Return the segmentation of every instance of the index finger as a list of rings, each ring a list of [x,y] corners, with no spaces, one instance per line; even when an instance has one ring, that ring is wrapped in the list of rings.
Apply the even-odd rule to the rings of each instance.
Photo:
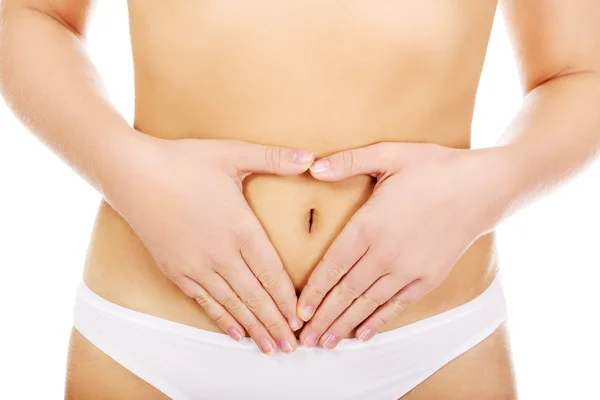
[[[311,274],[306,285],[302,291],[298,303],[298,313],[304,321],[309,321],[317,308],[321,303],[326,295],[361,258],[367,252],[369,245],[364,235],[362,230],[356,220],[352,219],[344,228],[327,251],[324,256]]]
[[[291,329],[295,331],[301,328],[303,323],[298,317],[296,313],[297,301],[296,292],[290,277],[285,270],[279,256],[270,241],[265,231],[263,229],[257,220],[255,226],[251,231],[246,240],[241,243],[240,252],[242,257],[252,272],[271,297],[281,313],[286,319]]]

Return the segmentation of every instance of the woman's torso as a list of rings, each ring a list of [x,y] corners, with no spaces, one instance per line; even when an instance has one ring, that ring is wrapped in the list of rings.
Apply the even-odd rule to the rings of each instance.
[[[251,2],[225,1],[187,1],[129,0],[132,47],[134,56],[136,101],[135,128],[147,134],[165,138],[233,139],[310,149],[318,156],[382,141],[431,142],[453,147],[469,148],[474,100],[496,6],[496,0],[377,1],[288,1],[262,0]],[[370,194],[373,183],[370,177],[356,177],[340,183],[319,182],[306,175],[295,177],[250,176],[245,182],[245,196],[263,225],[299,291],[335,236]],[[85,279],[90,288],[110,301],[143,312],[204,329],[218,330],[198,305],[164,277],[127,223],[105,202],[101,203],[86,262]],[[392,329],[454,307],[476,297],[490,282],[496,266],[492,234],[479,238],[463,256],[443,284],[387,326]],[[316,210],[310,233],[307,220],[311,209]]]

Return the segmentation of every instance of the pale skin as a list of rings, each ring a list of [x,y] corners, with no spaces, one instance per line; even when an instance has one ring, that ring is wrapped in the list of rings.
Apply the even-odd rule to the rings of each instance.
[[[318,342],[331,351],[339,341],[360,325],[355,334],[360,341],[367,341],[404,310],[442,282],[460,257],[478,236],[489,230],[499,214],[506,195],[497,183],[507,181],[507,171],[500,154],[494,154],[493,150],[458,150],[432,144],[382,143],[332,156],[314,164],[310,172],[318,179],[329,180],[346,178],[355,174],[369,174],[377,179],[377,184],[371,197],[353,217],[329,249],[311,276],[300,298],[300,313],[306,321],[310,320],[300,337],[304,344],[312,346]],[[452,191],[460,187],[460,197]]]
[[[477,243],[520,206],[576,172],[594,157],[600,145],[600,120],[596,105],[600,103],[600,38],[600,6],[595,0],[502,2],[514,40],[526,101],[497,147],[483,150],[464,150],[464,129],[456,129],[457,145],[439,135],[419,131],[410,136],[366,136],[333,145],[321,144],[318,137],[290,135],[286,146],[266,145],[283,141],[270,134],[252,136],[251,130],[269,129],[269,124],[257,125],[233,140],[184,139],[195,127],[182,125],[171,138],[138,134],[145,125],[158,132],[169,130],[152,118],[151,96],[140,95],[138,129],[130,128],[105,99],[82,45],[90,1],[4,0],[0,80],[5,97],[31,130],[103,195],[109,205],[123,218],[148,250],[161,272],[187,297],[197,301],[217,328],[236,339],[249,334],[266,355],[278,349],[291,353],[299,344],[293,333],[301,324],[298,316],[308,321],[299,338],[304,345],[321,344],[330,349],[349,334],[366,341],[381,330],[392,329],[436,310],[423,300],[429,292],[442,299],[444,280],[450,294],[453,280],[444,279],[449,276],[465,277],[461,262],[470,248],[479,260]],[[297,279],[294,268],[281,262],[289,257],[263,214],[265,233],[252,209],[261,207],[250,185],[271,182],[257,175],[271,174],[308,185],[308,169],[313,180],[321,182],[358,182],[368,176],[378,179],[372,194],[361,207],[348,206],[353,214],[311,273]],[[430,398],[459,382],[469,385],[467,375],[482,382],[477,373],[482,357],[502,359],[500,377],[510,369],[499,352],[503,334],[500,330],[485,343],[438,374],[407,398]],[[497,396],[509,384],[499,380],[496,386],[486,381],[489,392],[450,393],[443,398],[513,398],[510,389]],[[183,312],[175,317],[204,329],[214,329],[210,324]],[[242,195],[242,181],[248,182],[250,205]],[[103,375],[118,370],[104,359]],[[148,1],[142,8],[133,2],[131,10],[154,9]],[[306,306],[315,309],[313,318],[304,312]],[[401,320],[420,306],[424,311]],[[26,65],[45,65],[44,69],[22,68]],[[294,114],[286,116],[300,126],[301,122]],[[208,197],[200,187],[212,188]],[[302,111],[309,115],[309,101]],[[102,290],[101,279],[93,289]],[[259,94],[253,101],[260,105]]]
[[[266,354],[270,354],[278,347],[287,353],[294,350],[296,339],[291,329],[299,329],[302,323],[295,314],[295,302],[287,299],[295,297],[294,288],[269,240],[242,195],[242,180],[251,173],[294,175],[305,171],[314,159],[312,153],[306,151],[269,147],[234,141],[188,140],[151,142],[148,155],[155,154],[145,160],[155,166],[160,165],[167,174],[181,177],[176,180],[163,180],[160,185],[140,179],[132,180],[129,184],[127,199],[120,199],[114,190],[113,205],[123,201],[118,208],[127,218],[128,222],[150,250],[162,273],[199,304],[216,323],[235,340],[241,340],[248,333]],[[210,197],[203,193],[205,187],[212,188]],[[197,226],[211,226],[206,230],[197,230]],[[130,195],[133,188],[137,201]],[[197,268],[198,264],[211,268]]]
[[[41,139],[50,142],[52,148],[66,158],[127,220],[150,250],[162,272],[190,297],[196,300],[224,332],[239,341],[247,332],[267,355],[279,348],[289,353],[298,345],[292,330],[300,328],[302,322],[296,315],[296,295],[277,255],[242,195],[241,181],[252,172],[292,175],[305,172],[313,161],[313,153],[306,151],[232,141],[173,141],[153,139],[135,134],[105,102],[99,92],[90,90],[93,83],[84,76],[86,60],[74,48],[65,55],[61,52],[48,54],[46,60],[48,68],[64,75],[57,80],[67,87],[65,101],[74,111],[83,109],[88,112],[70,111],[69,121],[76,125],[88,125],[90,120],[99,121],[98,133],[89,133],[88,140],[70,135],[71,128],[66,128],[67,119],[56,119],[50,116],[53,107],[48,104],[36,104],[34,114],[25,111],[25,117],[34,127],[43,124]],[[17,22],[22,18],[38,18],[57,9],[52,20],[43,19],[38,25],[55,24],[55,18],[76,31],[82,30],[83,13],[91,5],[87,2],[43,2],[7,1],[4,5],[6,28],[10,32],[21,29]],[[115,165],[105,159],[100,166],[93,149],[113,145],[108,135],[113,135],[120,146],[130,145],[145,156],[136,164],[129,165],[126,172],[117,180],[110,168],[119,165],[122,157],[128,157],[123,151],[101,150],[114,156]],[[3,81],[9,99],[25,86],[37,85],[42,75],[26,81],[8,80]],[[151,166],[162,165],[169,170],[159,185],[144,178],[144,170]],[[70,38],[70,32],[61,29],[50,32],[58,38],[52,44],[59,45]],[[2,65],[5,75],[12,76],[14,63],[6,62]],[[49,90],[58,93],[51,82],[45,81],[39,90]],[[10,54],[19,44],[5,39]],[[81,93],[84,99],[83,104],[74,99],[73,93]],[[18,99],[15,108],[32,105]],[[202,192],[205,187],[212,187],[213,193],[209,196]],[[197,226],[211,226],[210,230],[196,230]],[[181,204],[174,204],[173,199],[181,199]],[[198,243],[202,243],[203,250],[198,252]],[[35,98],[34,103],[48,101]],[[228,222],[223,220],[223,214],[230,218]],[[165,212],[157,214],[157,206]],[[177,176],[175,181],[168,175]]]
[[[340,153],[316,162],[310,169],[315,179],[336,180],[359,174],[370,174],[377,178],[378,185],[371,199],[353,217],[312,274],[299,299],[299,315],[308,323],[300,338],[308,346],[318,342],[330,350],[355,327],[358,340],[368,340],[384,326],[442,282],[458,258],[477,237],[493,229],[504,218],[533,197],[552,187],[583,166],[598,153],[600,141],[600,118],[596,108],[600,98],[600,54],[592,49],[600,46],[600,26],[592,22],[600,19],[600,2],[578,1],[561,4],[552,1],[538,2],[505,1],[504,6],[515,37],[526,99],[521,111],[507,130],[501,143],[493,149],[463,151],[422,144],[386,144]],[[537,12],[545,18],[535,18]]]

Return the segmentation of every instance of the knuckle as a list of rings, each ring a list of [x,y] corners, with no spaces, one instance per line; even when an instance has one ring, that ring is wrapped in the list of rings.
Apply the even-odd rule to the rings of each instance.
[[[174,263],[166,260],[162,260],[157,262],[157,265],[159,269],[165,277],[172,281],[175,281],[177,277],[178,277],[182,274],[178,271],[185,268],[176,268]],[[182,263],[177,264],[182,266]]]
[[[264,303],[265,299],[265,297],[262,293],[258,292],[252,292],[248,294],[248,295],[244,301],[244,302],[250,311],[254,312],[258,310]]]
[[[236,224],[235,228],[233,231],[233,238],[235,243],[238,248],[246,247],[250,245],[252,234],[252,229],[249,223],[243,223]]]
[[[213,273],[217,264],[210,258],[205,257],[201,260],[199,260],[193,264],[187,264],[183,266],[182,271],[183,276],[191,277],[200,284],[210,281],[213,275]]]
[[[380,326],[384,326],[388,324],[389,320],[386,316],[380,315],[378,317],[377,315],[377,320]]]
[[[248,333],[252,336],[255,336],[255,334],[258,334],[260,329],[260,325],[256,322],[248,322],[244,327]]]
[[[399,295],[394,295],[396,296],[393,296],[390,303],[394,312],[399,313],[405,310],[410,304],[406,299]]]
[[[351,320],[347,319],[342,319],[338,322],[339,326],[339,327],[342,332],[348,332],[354,329],[356,325]]]
[[[265,328],[270,332],[277,332],[282,330],[282,325],[279,323],[275,322],[265,323]]]
[[[190,280],[183,277],[176,277],[178,278],[172,279],[173,284],[174,282],[178,288],[188,297],[192,299],[196,299],[194,298],[199,295],[198,290],[196,286],[192,284]]]
[[[265,161],[265,165],[270,166],[268,167],[272,168],[272,146],[265,146],[264,151]]]
[[[349,150],[342,153],[342,161],[344,169],[351,173],[355,169],[356,165],[356,163],[355,150]]]
[[[363,311],[368,313],[369,315],[375,311],[380,305],[380,303],[364,295],[362,295],[360,299],[361,299],[360,303]]]
[[[214,322],[219,326],[222,327],[227,325],[228,321],[228,315],[224,313],[222,313],[214,318]]]
[[[347,265],[341,262],[335,260],[331,260],[329,263],[327,270],[327,275],[328,273],[329,278],[333,279],[337,281],[341,279],[344,276],[348,269]]]
[[[211,249],[213,250],[206,251],[204,255],[205,258],[201,264],[213,270],[229,267],[229,258],[224,256],[226,255],[216,249]],[[190,264],[189,268],[190,272],[194,270],[194,275],[206,273],[205,272],[206,269],[197,268],[193,268]]]
[[[257,278],[264,288],[268,290],[277,290],[280,286],[280,281],[281,275],[279,271],[271,270],[264,270],[266,271],[261,271],[256,274]]]
[[[341,282],[337,290],[340,296],[345,303],[350,303],[358,297],[359,297],[360,293],[355,289],[351,286],[343,282]]]
[[[321,299],[324,298],[327,292],[323,289],[320,286],[309,283],[307,283],[306,286],[307,289],[319,298]]]
[[[225,300],[225,301],[223,305],[228,311],[233,313],[239,310],[242,305],[242,301],[241,300],[237,295],[234,295]]]
[[[377,231],[377,227],[373,220],[368,218],[361,218],[354,221],[353,225],[355,232],[355,245],[360,248],[364,248],[370,243],[372,238],[376,235]]]
[[[273,298],[273,300],[275,304],[278,309],[282,310],[288,307],[290,303],[288,300],[280,298]]]
[[[171,275],[173,270],[172,265],[171,263],[166,260],[158,260],[157,258],[156,263],[159,268],[164,275],[169,276]]]
[[[265,148],[265,160],[266,164],[271,171],[275,170],[281,166],[281,161],[282,157],[281,152],[281,148],[276,146],[267,145]]]
[[[206,293],[200,293],[195,295],[194,300],[203,308],[205,308],[209,306],[210,304],[208,297]]]
[[[399,264],[403,264],[403,262],[399,260],[399,255],[397,251],[393,251],[391,246],[387,248],[378,252],[377,255],[378,263],[381,268],[386,271],[393,271],[394,269],[393,267]]]
[[[277,146],[278,147],[274,147],[274,149],[272,153],[274,154],[273,165],[276,169],[280,169],[281,168],[282,156],[282,148]]]

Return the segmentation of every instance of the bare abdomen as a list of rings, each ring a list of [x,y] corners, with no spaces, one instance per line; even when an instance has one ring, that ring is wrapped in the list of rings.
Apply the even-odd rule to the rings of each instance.
[[[305,148],[321,156],[382,141],[432,142],[454,147],[469,148],[473,104],[496,2],[471,0],[463,7],[446,0],[436,0],[436,7],[404,2],[350,2],[340,9],[337,2],[285,2],[265,0],[252,6],[234,2],[181,2],[181,6],[152,1],[129,0],[136,83],[136,129],[151,135],[172,139],[183,138],[236,139],[259,143]],[[362,176],[338,183],[317,182],[307,174],[296,177],[251,176],[245,181],[244,194],[265,229],[299,291],[314,267],[353,213],[366,201],[374,185],[370,177]],[[124,220],[107,203],[102,203],[88,254],[85,279],[89,286],[104,298],[130,308],[204,329],[218,330],[197,305],[161,274],[146,250]],[[489,282],[489,273],[495,263],[492,238],[490,234],[474,243],[441,286],[404,313],[389,329],[459,305],[479,294]]]

